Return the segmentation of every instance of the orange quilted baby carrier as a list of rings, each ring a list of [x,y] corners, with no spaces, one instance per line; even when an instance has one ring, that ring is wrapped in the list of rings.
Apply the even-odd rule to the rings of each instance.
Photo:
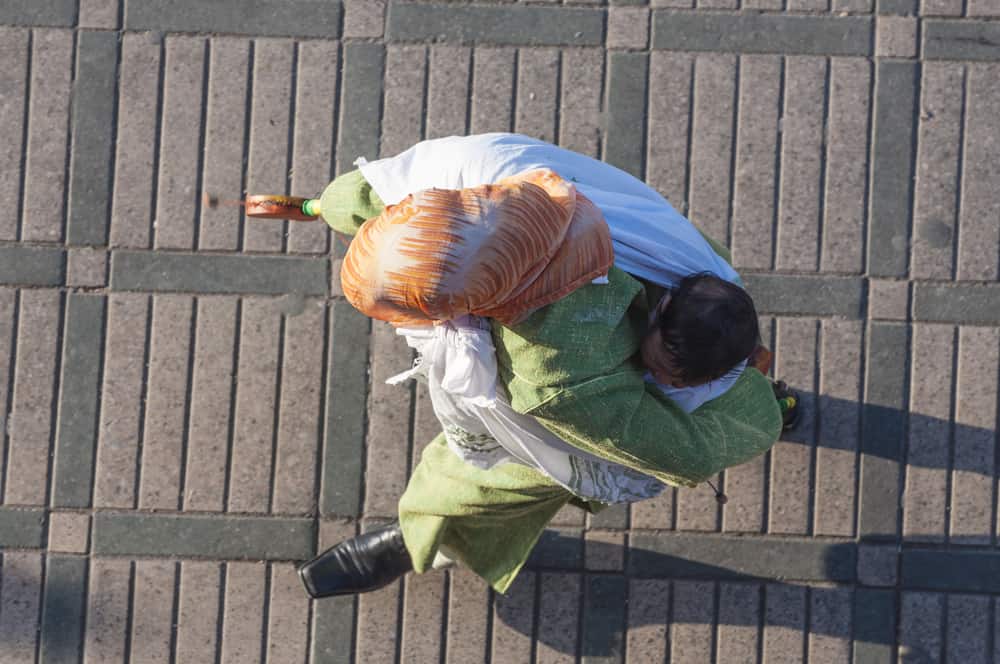
[[[362,225],[347,251],[341,270],[342,288],[348,300],[362,313],[398,326],[428,325],[467,314],[493,318],[506,325],[516,324],[537,309],[606,274],[614,261],[609,229],[599,209],[577,191],[573,185],[546,168],[513,175],[494,184],[458,190],[432,189],[416,192]]]

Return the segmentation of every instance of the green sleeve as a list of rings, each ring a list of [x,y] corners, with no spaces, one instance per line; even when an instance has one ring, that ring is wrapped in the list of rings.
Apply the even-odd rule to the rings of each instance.
[[[326,187],[321,196],[321,213],[324,220],[332,229],[344,234],[353,236],[366,220],[380,215],[386,206],[362,175],[359,169],[338,176]]]

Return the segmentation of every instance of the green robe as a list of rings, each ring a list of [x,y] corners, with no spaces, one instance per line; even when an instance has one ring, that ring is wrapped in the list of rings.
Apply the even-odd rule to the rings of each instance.
[[[690,487],[707,480],[725,468],[743,463],[768,450],[779,437],[782,421],[769,381],[757,370],[749,367],[727,392],[688,414],[643,379],[645,371],[637,361],[638,346],[647,326],[649,306],[648,285],[613,267],[606,285],[586,285],[510,328],[493,322],[492,333],[498,364],[498,386],[517,412],[530,415],[563,440],[587,452],[653,476],[669,484]],[[509,463],[484,471],[465,463],[448,450],[442,435],[425,449],[399,504],[401,528],[416,571],[426,571],[440,547],[503,592],[509,587],[551,517],[574,496],[535,469]],[[364,220],[382,211],[381,201],[357,170],[335,180],[323,195],[324,218],[335,230],[352,235]],[[712,242],[718,253],[729,260],[728,252]]]

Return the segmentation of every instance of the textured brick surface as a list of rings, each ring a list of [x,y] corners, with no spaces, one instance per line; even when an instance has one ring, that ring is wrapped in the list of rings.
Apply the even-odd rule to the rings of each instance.
[[[378,38],[383,35],[387,0],[348,0],[344,5],[344,20],[343,30],[345,38]]]
[[[87,514],[68,512],[52,512],[49,517],[49,540],[47,548],[51,551],[70,553],[86,553],[88,549],[89,538],[90,520]]]
[[[81,0],[79,6],[79,20],[78,25],[81,27],[111,29],[117,29],[119,25],[119,14],[122,0]]]
[[[608,10],[608,18],[606,43],[609,48],[638,49],[645,49],[648,44],[650,9],[638,7],[613,7]]]
[[[887,57],[909,58],[916,56],[918,47],[917,40],[918,21],[916,17],[910,16],[879,16],[876,21],[876,56]]]

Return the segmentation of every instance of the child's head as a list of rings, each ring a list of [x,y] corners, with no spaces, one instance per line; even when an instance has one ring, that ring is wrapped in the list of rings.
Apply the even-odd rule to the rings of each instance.
[[[641,344],[642,362],[658,382],[677,387],[699,385],[719,378],[752,353],[759,340],[758,318],[753,302],[748,293],[737,285],[707,273],[689,275],[662,298],[651,315],[651,325]]]

